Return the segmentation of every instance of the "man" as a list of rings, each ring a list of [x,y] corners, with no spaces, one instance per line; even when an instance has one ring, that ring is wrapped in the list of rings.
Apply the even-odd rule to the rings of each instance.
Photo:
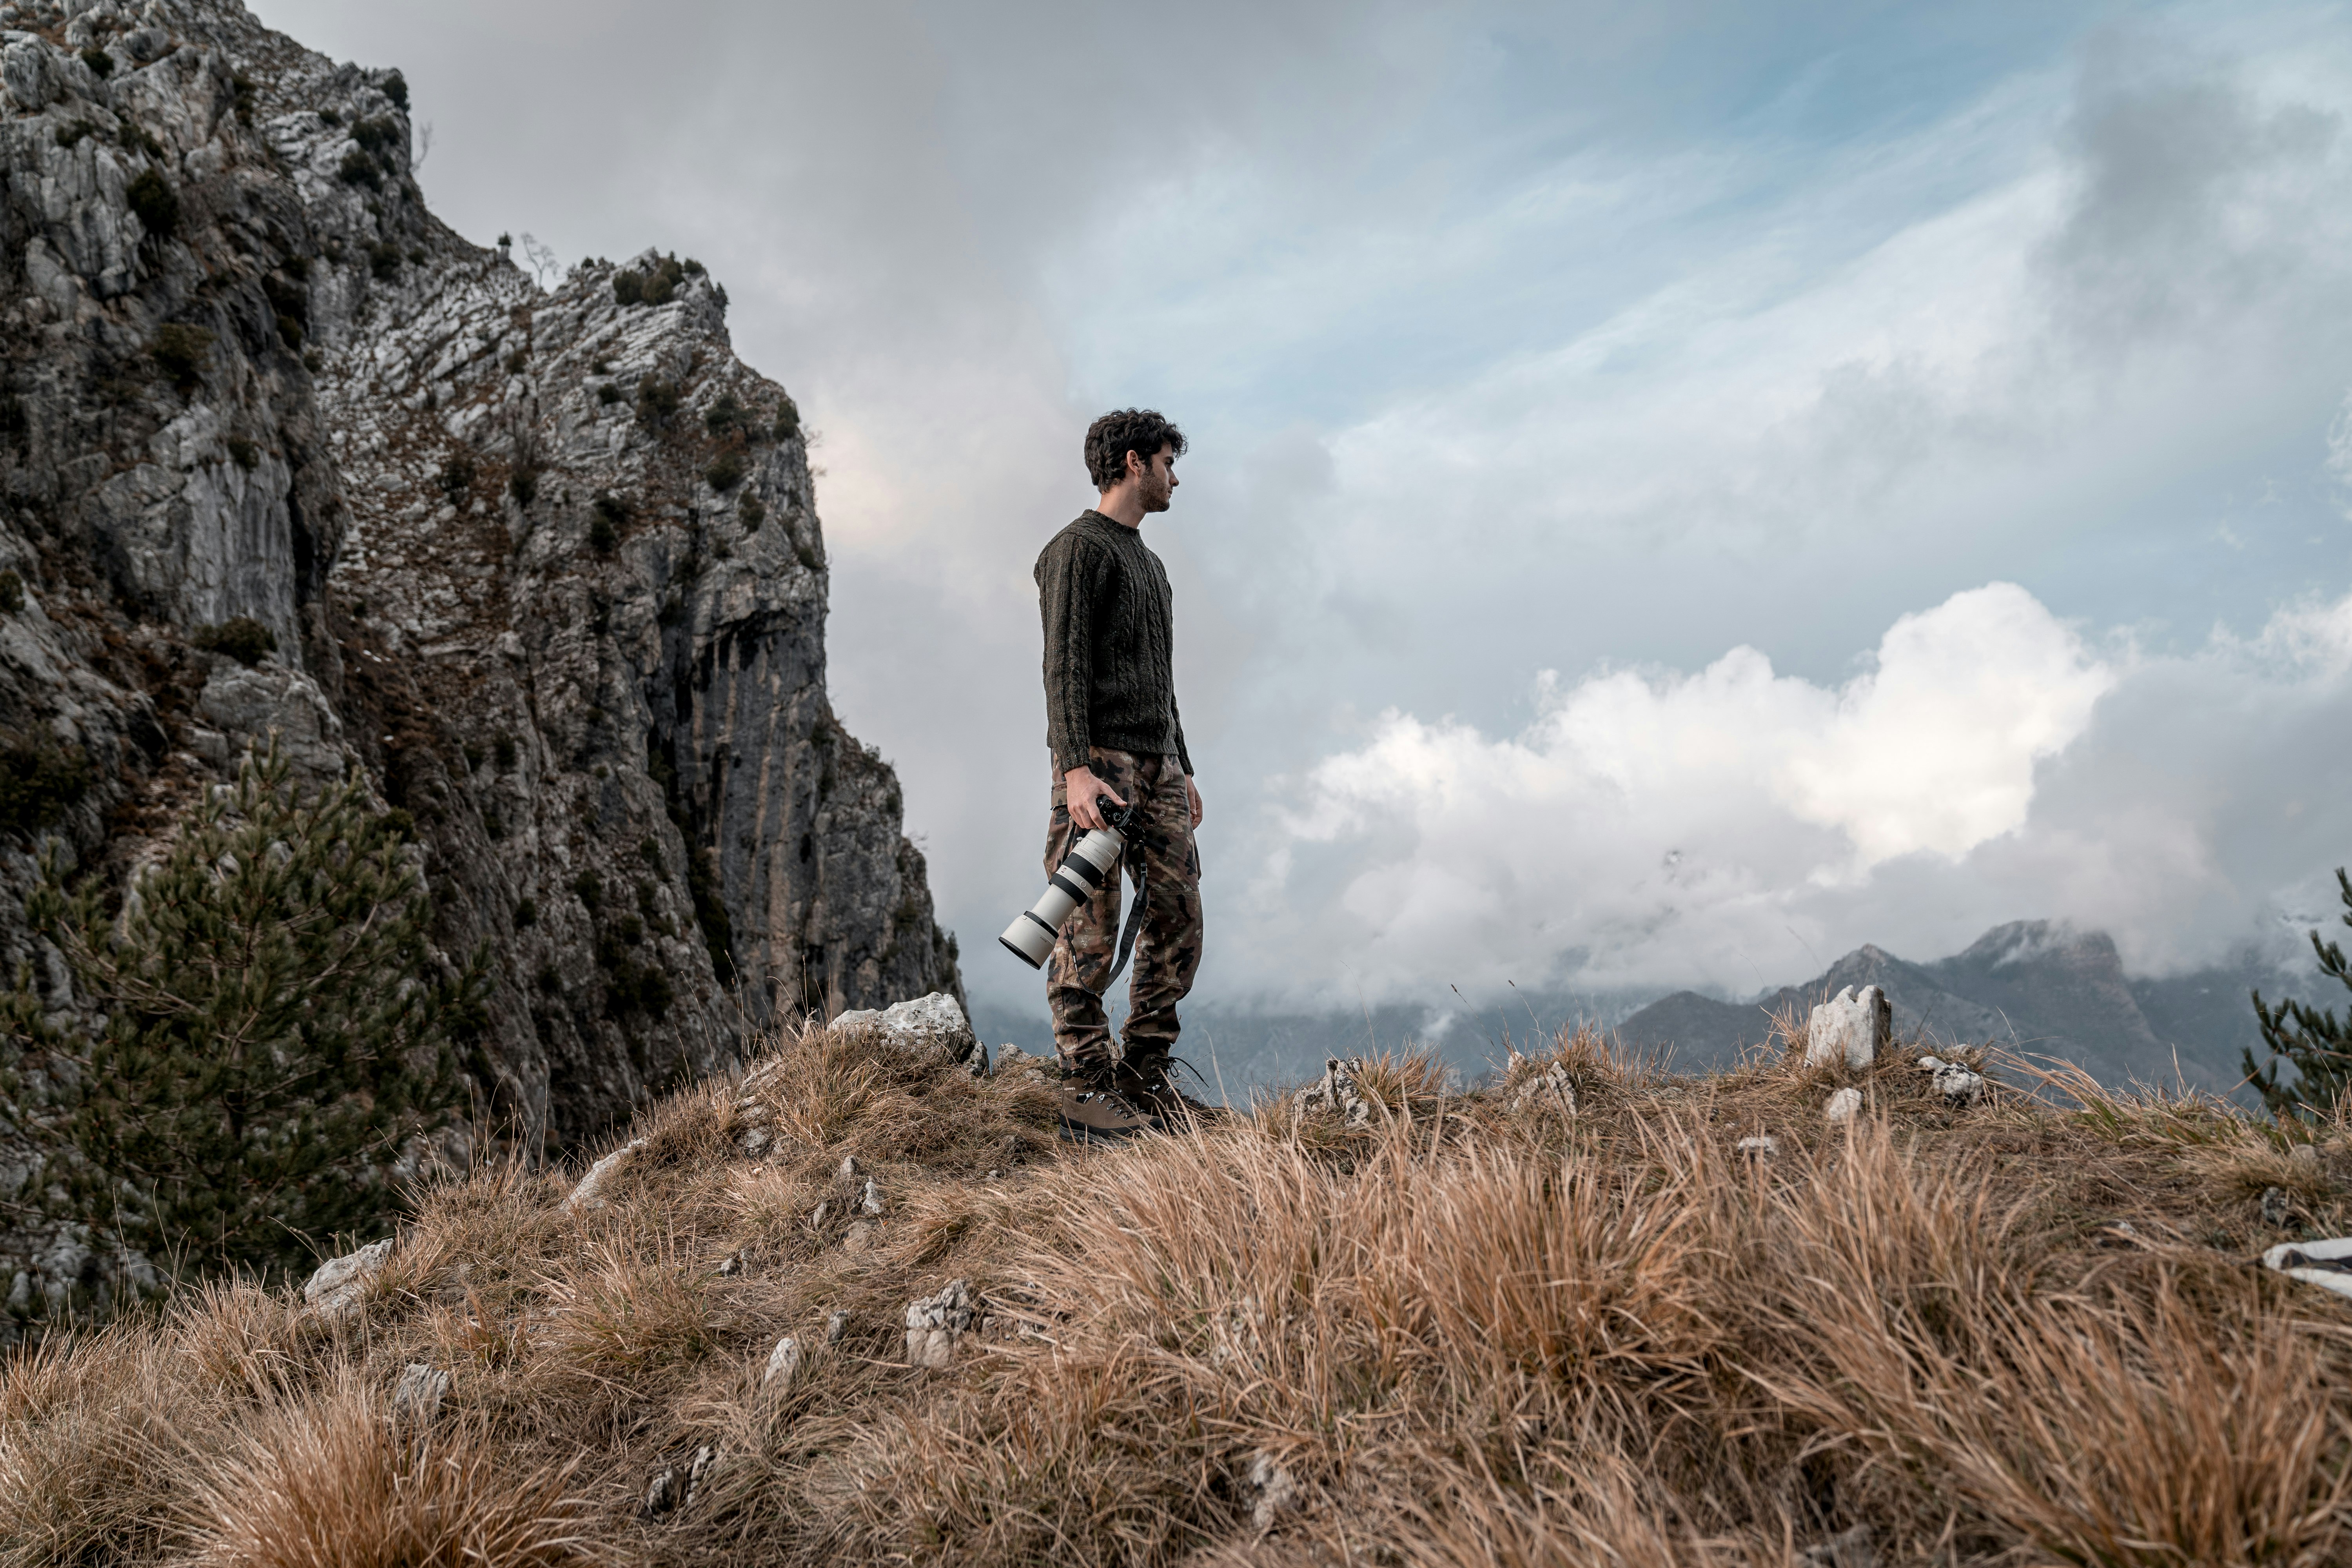
[[[1202,816],[1173,691],[1171,592],[1163,566],[1140,535],[1145,516],[1169,510],[1186,437],[1157,411],[1128,409],[1103,416],[1087,429],[1084,458],[1100,500],[1049,542],[1035,564],[1045,636],[1044,676],[1054,777],[1045,868],[1055,871],[1085,832],[1105,826],[1098,800],[1137,806],[1123,864],[1140,898],[1123,1048],[1114,1053],[1103,996],[1118,959],[1120,878],[1115,875],[1066,922],[1047,966],[1048,997],[1063,1073],[1063,1131],[1078,1141],[1118,1140],[1147,1130],[1192,1124],[1211,1109],[1181,1094],[1172,1078],[1178,1004],[1189,992],[1202,958],[1202,928],[1194,831]]]

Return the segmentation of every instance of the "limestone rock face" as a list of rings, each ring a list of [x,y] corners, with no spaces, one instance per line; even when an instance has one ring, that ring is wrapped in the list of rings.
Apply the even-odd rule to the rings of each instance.
[[[37,959],[19,912],[42,834],[58,836],[83,867],[120,875],[200,789],[274,730],[309,780],[362,768],[386,806],[409,813],[446,954],[488,945],[497,973],[488,1034],[467,1064],[489,1121],[535,1150],[587,1141],[663,1086],[739,1055],[741,1025],[961,991],[953,942],[935,925],[922,858],[903,837],[897,779],[834,718],[825,692],[826,560],[796,407],[731,353],[723,289],[697,266],[654,254],[535,275],[451,232],[427,211],[411,171],[405,85],[395,72],[331,63],[217,0],[9,1],[0,13],[0,562],[23,600],[0,578],[0,761],[60,747],[88,759],[90,787],[38,824],[0,824],[0,963]],[[276,644],[253,661],[197,647],[200,634],[246,617]],[[113,69],[93,73],[83,48],[105,49]]]
[[[1892,1037],[1892,1006],[1882,988],[1868,984],[1858,991],[1850,985],[1812,1009],[1808,1023],[1806,1061],[1808,1066],[1839,1063],[1854,1069],[1868,1068],[1890,1045]]]

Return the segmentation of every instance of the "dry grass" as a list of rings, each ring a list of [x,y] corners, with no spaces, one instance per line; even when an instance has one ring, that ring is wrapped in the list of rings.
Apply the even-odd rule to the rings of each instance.
[[[2339,1300],[2249,1267],[2258,1248],[2296,1232],[2352,1229],[2343,1127],[2300,1152],[2279,1130],[2197,1096],[2111,1093],[2061,1069],[1967,1110],[1943,1105],[1908,1049],[1869,1071],[1801,1070],[1783,1049],[1715,1077],[1678,1077],[1575,1033],[1466,1093],[1421,1054],[1382,1057],[1356,1075],[1374,1111],[1359,1128],[1279,1094],[1228,1125],[1113,1151],[1072,1153],[1052,1142],[1050,1091],[1018,1070],[991,1079],[814,1029],[780,1038],[747,1082],[699,1086],[650,1109],[633,1131],[646,1142],[596,1210],[566,1211],[567,1178],[494,1167],[425,1192],[362,1316],[334,1324],[245,1285],[197,1291],[153,1319],[24,1352],[0,1373],[0,1563],[1019,1563],[1781,1564],[1859,1525],[1886,1563],[2313,1564],[2352,1555],[2352,1311]],[[982,1316],[944,1372],[903,1365],[903,1310],[954,1277],[983,1291]],[[447,1408],[422,1436],[394,1435],[388,1391],[410,1361],[453,1373]],[[646,1518],[648,1480],[713,1450],[690,1503]],[[804,1349],[794,1382],[761,1386],[767,1352],[786,1333]],[[1866,1104],[1851,1129],[1822,1125],[1828,1092],[1851,1084]],[[2303,1217],[2278,1230],[2259,1216],[2266,1187],[2291,1192]],[[1779,1146],[1759,1161],[1735,1146],[1760,1131]],[[866,1173],[884,1194],[880,1216],[859,1208]]]

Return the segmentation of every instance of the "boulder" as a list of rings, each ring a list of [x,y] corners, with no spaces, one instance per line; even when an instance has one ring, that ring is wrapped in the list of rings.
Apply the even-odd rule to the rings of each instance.
[[[1853,1069],[1867,1068],[1892,1042],[1892,1005],[1880,986],[1869,985],[1860,988],[1843,987],[1834,997],[1814,1007],[1809,1017],[1805,1062],[1809,1068],[1840,1062]]]
[[[1245,1478],[1250,1497],[1253,1523],[1261,1531],[1269,1529],[1283,1514],[1297,1505],[1297,1489],[1295,1478],[1269,1454],[1262,1451],[1253,1455]]]
[[[1988,1086],[1986,1078],[1960,1064],[1947,1062],[1934,1056],[1921,1058],[1919,1068],[1933,1074],[1933,1088],[1949,1104],[1957,1108],[1964,1108],[1977,1103],[1983,1096]]]
[[[623,1173],[644,1144],[644,1139],[637,1139],[603,1157],[590,1168],[565,1200],[565,1209],[572,1212],[586,1212],[605,1207],[607,1201],[602,1194],[605,1187]]]
[[[1368,1126],[1371,1114],[1371,1103],[1362,1096],[1354,1076],[1363,1067],[1360,1058],[1328,1058],[1325,1076],[1300,1094],[1296,1104],[1301,1110],[1338,1113],[1349,1129]]]
[[[396,1430],[412,1433],[423,1431],[433,1424],[452,1384],[451,1373],[423,1363],[412,1363],[405,1365],[392,1392],[393,1420]]]
[[[761,1378],[761,1387],[781,1392],[788,1392],[798,1376],[803,1359],[802,1348],[796,1337],[787,1336],[779,1341],[767,1361]]]
[[[1858,1117],[1863,1102],[1863,1095],[1857,1088],[1841,1088],[1831,1097],[1825,1110],[1825,1121],[1832,1125],[1850,1123]]]
[[[370,1288],[390,1258],[394,1245],[394,1239],[387,1238],[321,1264],[301,1288],[305,1302],[324,1315],[340,1317],[361,1310]]]
[[[965,1279],[953,1279],[936,1295],[911,1302],[905,1313],[905,1343],[907,1361],[912,1366],[938,1368],[950,1364],[958,1341],[974,1326],[977,1299]]]
[[[1578,1107],[1572,1085],[1564,1065],[1555,1061],[1549,1068],[1523,1085],[1515,1094],[1510,1103],[1511,1112],[1517,1113],[1531,1109],[1555,1111],[1561,1115],[1573,1116]]]
[[[961,1005],[951,994],[935,992],[921,997],[900,1002],[885,1009],[845,1012],[832,1021],[835,1031],[873,1031],[895,1045],[916,1047],[927,1046],[939,1050],[951,1062],[963,1063],[982,1047]]]
[[[2271,1247],[2263,1256],[2263,1266],[2297,1279],[2345,1296],[2352,1296],[2352,1237],[2337,1237],[2314,1241],[2289,1243]]]

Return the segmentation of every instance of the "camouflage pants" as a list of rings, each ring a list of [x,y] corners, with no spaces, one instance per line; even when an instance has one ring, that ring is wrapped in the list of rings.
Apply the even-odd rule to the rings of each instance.
[[[1143,805],[1138,834],[1130,835],[1122,868],[1132,881],[1141,862],[1145,901],[1133,954],[1122,1055],[1130,1059],[1171,1049],[1180,1031],[1176,1005],[1190,991],[1202,959],[1203,932],[1198,868],[1185,777],[1175,755],[1146,755],[1094,748],[1089,766],[1122,799]],[[1114,1059],[1104,997],[1116,960],[1120,915],[1120,878],[1114,877],[1064,925],[1046,968],[1049,1003],[1057,1048],[1065,1063],[1096,1065]],[[1051,874],[1086,831],[1074,825],[1067,808],[1065,781],[1057,774],[1054,782],[1045,866]]]

